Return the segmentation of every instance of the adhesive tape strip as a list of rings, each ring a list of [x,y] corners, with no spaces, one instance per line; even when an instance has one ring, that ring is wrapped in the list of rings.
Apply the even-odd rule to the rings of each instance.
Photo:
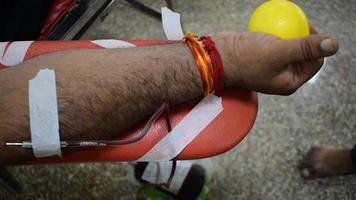
[[[164,32],[168,40],[181,40],[184,36],[183,31],[181,25],[180,18],[180,14],[172,11],[166,7],[162,7],[161,9],[162,17],[162,24]]]
[[[165,183],[168,181],[172,168],[172,162],[149,162],[141,178],[153,184],[156,184]],[[178,193],[184,182],[193,164],[189,161],[177,161],[177,165],[176,168],[175,173],[170,186],[167,190],[176,194]]]
[[[108,49],[113,48],[126,48],[135,47],[136,45],[130,43],[125,41],[113,39],[103,39],[101,40],[96,40],[90,41],[93,43],[100,46]]]
[[[33,42],[34,41],[17,41],[19,42],[6,43],[4,42],[0,43],[0,64],[7,66],[13,66],[23,62],[24,59],[28,49]]]
[[[30,121],[31,139],[33,152],[35,157],[46,157],[56,155],[61,156],[60,140],[59,135],[59,124],[58,115],[57,96],[56,91],[55,70],[45,69],[39,71],[37,75],[31,80],[29,82],[29,99]]]
[[[204,98],[178,123],[174,129],[163,138],[154,146],[142,157],[137,161],[168,161],[174,158],[206,127],[221,113],[223,109],[222,102],[222,98],[214,95],[211,95]]]

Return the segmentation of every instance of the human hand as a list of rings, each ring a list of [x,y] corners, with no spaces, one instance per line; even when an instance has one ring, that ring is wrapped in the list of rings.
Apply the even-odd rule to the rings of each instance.
[[[230,32],[218,33],[214,38],[223,61],[225,73],[225,86],[237,86],[269,94],[289,95],[293,93],[302,85],[316,74],[323,64],[324,57],[330,56],[336,53],[338,49],[338,42],[336,38],[332,36],[318,34],[312,29],[313,34],[307,37],[287,40],[283,40],[273,35],[260,33],[234,33]]]

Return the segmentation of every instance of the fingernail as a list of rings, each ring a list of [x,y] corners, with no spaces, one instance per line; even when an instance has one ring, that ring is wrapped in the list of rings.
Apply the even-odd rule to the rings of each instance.
[[[334,52],[333,43],[332,45],[332,40],[330,39],[324,39],[320,44],[320,46],[323,52],[324,51],[326,53],[332,53]]]
[[[302,172],[303,177],[308,178],[310,175],[310,173],[308,169],[303,169]]]

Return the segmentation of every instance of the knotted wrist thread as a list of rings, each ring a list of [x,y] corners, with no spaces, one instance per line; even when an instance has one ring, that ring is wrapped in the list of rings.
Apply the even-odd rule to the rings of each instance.
[[[199,40],[197,36],[192,33],[189,32],[183,39],[183,43],[184,41],[190,49],[194,57],[196,63],[200,72],[203,84],[204,90],[204,95],[207,96],[212,94],[215,92],[213,76],[213,70],[212,63],[207,51],[204,48],[203,41]]]
[[[205,50],[207,51],[210,57],[212,63],[213,71],[213,76],[214,86],[217,91],[222,90],[224,87],[224,75],[223,64],[219,53],[215,45],[215,42],[208,36],[202,36],[201,39],[203,42]]]

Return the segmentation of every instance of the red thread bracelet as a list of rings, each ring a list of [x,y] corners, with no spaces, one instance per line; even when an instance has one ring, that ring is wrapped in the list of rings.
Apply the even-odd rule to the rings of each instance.
[[[199,39],[201,39],[204,45],[205,50],[207,51],[210,57],[212,63],[213,71],[213,76],[214,86],[216,90],[222,90],[224,87],[224,75],[223,64],[219,53],[217,49],[213,40],[208,36],[203,36]]]

